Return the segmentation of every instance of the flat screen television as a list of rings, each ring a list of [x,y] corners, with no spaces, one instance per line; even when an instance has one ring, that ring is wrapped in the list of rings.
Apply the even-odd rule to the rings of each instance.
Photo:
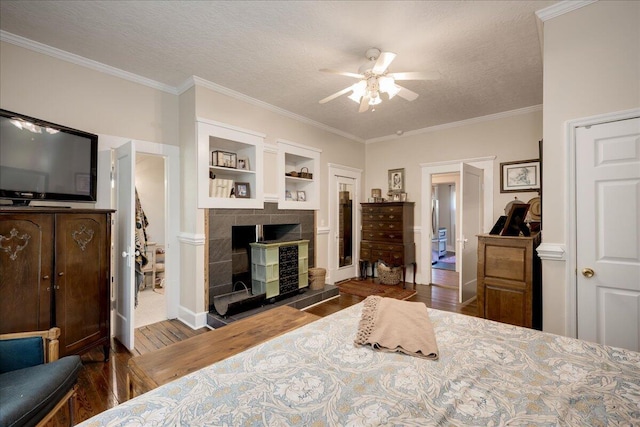
[[[27,205],[32,201],[96,202],[98,136],[93,134],[8,111],[0,109],[0,199],[10,199],[15,205]]]

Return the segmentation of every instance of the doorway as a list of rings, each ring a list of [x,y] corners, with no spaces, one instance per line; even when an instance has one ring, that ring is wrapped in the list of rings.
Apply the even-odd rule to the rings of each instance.
[[[328,282],[334,283],[353,278],[358,276],[360,231],[359,194],[361,171],[356,169],[334,164],[329,164],[329,178],[330,182],[329,201],[330,223],[329,266]]]
[[[447,173],[445,174],[436,174],[432,176],[432,201],[431,206],[432,214],[431,231],[433,236],[431,242],[432,284],[443,284],[439,282],[443,275],[439,270],[445,270],[457,272],[456,241],[457,206],[460,204],[457,198],[457,190],[460,180],[459,173]]]
[[[461,234],[462,222],[471,218],[482,218],[482,222],[478,226],[470,227],[486,233],[492,227],[493,209],[493,173],[495,156],[481,158],[465,159],[426,164],[421,164],[422,174],[422,185],[424,190],[421,195],[422,206],[431,206],[433,198],[433,177],[442,174],[458,174],[460,178],[460,185],[456,186],[456,209],[457,217],[454,244],[456,255],[456,268],[458,275],[459,303],[474,297],[469,291],[474,281],[472,276],[477,267],[473,265],[472,258],[473,246],[475,234],[469,234],[473,237],[466,238]],[[467,210],[471,209],[477,214],[473,215],[466,214],[462,198],[462,182],[461,171],[465,169],[465,165],[471,165],[473,170],[478,167],[480,175],[477,180],[466,180],[474,183],[471,187],[482,187],[480,200],[470,200],[466,202]],[[432,231],[433,226],[431,209],[421,209],[421,223],[431,225],[423,228],[420,240],[422,248],[431,248],[433,238],[436,237]],[[420,257],[420,283],[430,283],[435,270],[432,267],[432,251],[422,249]],[[466,269],[462,262],[463,252],[467,254],[468,264]]]
[[[130,172],[117,174],[115,151],[127,146],[131,146],[129,156],[133,159],[138,155],[148,154],[163,158],[164,171],[162,185],[165,197],[164,205],[150,208],[164,210],[164,245],[165,269],[164,276],[165,314],[168,319],[178,318],[180,298],[180,249],[179,238],[181,217],[180,206],[180,147],[144,141],[133,141],[127,138],[99,135],[98,197],[96,208],[117,209],[112,233],[113,239],[112,288],[111,292],[112,310],[111,334],[130,350],[134,349],[135,299],[134,273],[133,251],[125,251],[120,242],[132,238],[129,246],[134,247],[133,240],[134,230],[132,222],[121,218],[134,218],[135,206],[134,188],[135,176],[135,160],[130,166]],[[121,185],[132,187],[130,201],[126,203],[119,202],[117,188]]]
[[[165,290],[167,285],[165,263],[166,246],[165,231],[166,227],[165,208],[165,158],[159,155],[140,153],[135,156],[135,177],[137,232],[146,264],[136,273],[140,276],[137,282],[138,289],[134,314],[134,329],[167,319],[167,312]]]

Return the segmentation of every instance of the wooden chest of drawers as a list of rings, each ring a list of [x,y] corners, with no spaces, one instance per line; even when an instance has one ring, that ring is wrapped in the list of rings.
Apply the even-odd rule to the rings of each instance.
[[[415,248],[413,230],[414,202],[388,202],[386,203],[362,203],[362,238],[360,248],[360,260],[372,264],[381,260],[390,266],[403,266],[403,280],[405,277],[406,265],[412,264],[414,268],[414,285],[416,269]]]

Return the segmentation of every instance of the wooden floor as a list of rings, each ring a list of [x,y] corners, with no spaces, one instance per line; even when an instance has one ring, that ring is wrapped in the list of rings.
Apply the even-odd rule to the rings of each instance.
[[[84,367],[80,374],[78,397],[75,408],[74,422],[78,423],[87,419],[126,400],[127,384],[127,363],[131,357],[158,349],[192,336],[208,332],[207,328],[193,330],[178,320],[169,320],[139,328],[135,332],[136,349],[133,355],[115,339],[112,343],[110,360],[103,363],[102,348],[97,348],[83,355],[82,359]],[[408,300],[425,302],[428,307],[475,316],[477,311],[475,301],[465,305],[457,303],[457,273],[444,270],[433,270],[442,277],[434,277],[434,281],[443,285],[426,286],[417,285],[417,294]],[[363,297],[342,294],[338,297],[305,310],[311,313],[323,317],[362,301]],[[54,426],[68,426],[68,412],[63,408],[49,425]],[[412,283],[405,286],[413,287]]]

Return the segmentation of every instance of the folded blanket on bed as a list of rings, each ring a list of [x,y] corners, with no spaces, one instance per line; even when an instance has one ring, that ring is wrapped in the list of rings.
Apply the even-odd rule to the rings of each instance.
[[[378,296],[370,296],[365,299],[361,317],[355,341],[356,345],[370,345],[375,349],[390,352],[400,352],[410,355],[434,360],[438,359],[438,350],[432,324],[429,318],[425,303],[403,301],[391,298],[385,298]]]

